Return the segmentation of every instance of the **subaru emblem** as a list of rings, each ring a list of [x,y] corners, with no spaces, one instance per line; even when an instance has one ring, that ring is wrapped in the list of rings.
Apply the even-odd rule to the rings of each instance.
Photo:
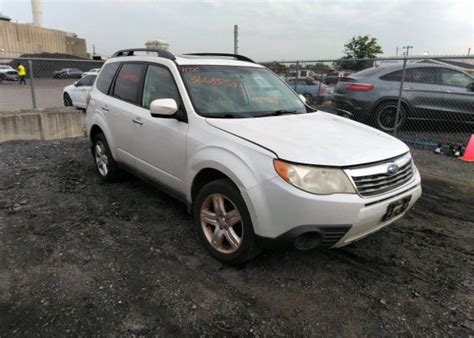
[[[399,168],[400,167],[396,164],[392,163],[393,164],[388,165],[387,169],[387,173],[391,175],[396,174]]]

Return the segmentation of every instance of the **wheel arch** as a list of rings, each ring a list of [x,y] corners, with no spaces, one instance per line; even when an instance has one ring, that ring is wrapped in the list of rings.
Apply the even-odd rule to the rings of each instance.
[[[378,108],[382,105],[389,102],[396,102],[398,101],[398,97],[392,96],[394,97],[383,97],[374,102],[371,109],[371,113],[374,114],[376,113]],[[403,97],[401,100],[401,104],[402,104],[406,111],[407,115],[410,115],[414,110],[413,106],[405,99]]]
[[[219,170],[212,168],[207,167],[200,170],[195,176],[192,182],[191,187],[191,201],[194,202],[196,198],[198,193],[205,185],[217,180],[224,179],[228,180],[238,189],[238,187],[230,177],[223,172]]]
[[[87,123],[88,127],[87,129],[89,140],[90,138],[91,143],[93,142],[94,138],[98,133],[102,133],[105,137],[110,149],[112,156],[116,161],[117,159],[115,142],[111,134],[108,129],[109,128],[106,128],[104,123],[101,123],[101,119],[96,117],[90,124]]]

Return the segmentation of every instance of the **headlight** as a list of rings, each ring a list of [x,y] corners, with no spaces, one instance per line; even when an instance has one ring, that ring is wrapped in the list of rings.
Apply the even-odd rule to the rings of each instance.
[[[347,176],[341,169],[324,167],[318,167],[314,166],[289,163],[281,160],[274,160],[274,167],[279,176],[289,183],[303,190],[314,194],[325,195],[337,193],[355,193],[354,187]]]

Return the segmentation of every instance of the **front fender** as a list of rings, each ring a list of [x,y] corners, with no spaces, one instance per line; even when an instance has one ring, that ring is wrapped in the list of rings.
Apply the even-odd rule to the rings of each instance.
[[[246,152],[246,155],[241,155],[227,148],[219,146],[207,146],[194,152],[192,156],[188,159],[188,166],[186,182],[189,188],[187,192],[188,199],[191,200],[191,187],[195,176],[203,169],[214,169],[219,171],[227,176],[238,186],[241,191],[248,189],[276,175],[272,165],[272,161],[268,155],[259,154],[256,152]],[[268,161],[267,166],[268,170],[257,169],[260,165],[265,165],[265,157]],[[273,175],[270,177],[261,172],[266,171]],[[260,160],[258,157],[262,157]]]

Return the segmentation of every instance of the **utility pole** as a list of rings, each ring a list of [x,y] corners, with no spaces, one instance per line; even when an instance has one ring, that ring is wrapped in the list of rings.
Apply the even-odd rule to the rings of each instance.
[[[93,49],[93,56],[97,55],[96,54],[95,48],[95,44],[92,45]]]
[[[467,56],[470,56],[471,49],[469,46]]]
[[[414,47],[412,46],[404,46],[401,48],[406,49],[406,53],[405,51],[404,55],[407,56],[409,55],[409,49],[411,49]]]
[[[234,25],[234,54],[238,54],[238,25]]]
[[[396,56],[398,56],[399,48],[397,45],[396,50]]]

